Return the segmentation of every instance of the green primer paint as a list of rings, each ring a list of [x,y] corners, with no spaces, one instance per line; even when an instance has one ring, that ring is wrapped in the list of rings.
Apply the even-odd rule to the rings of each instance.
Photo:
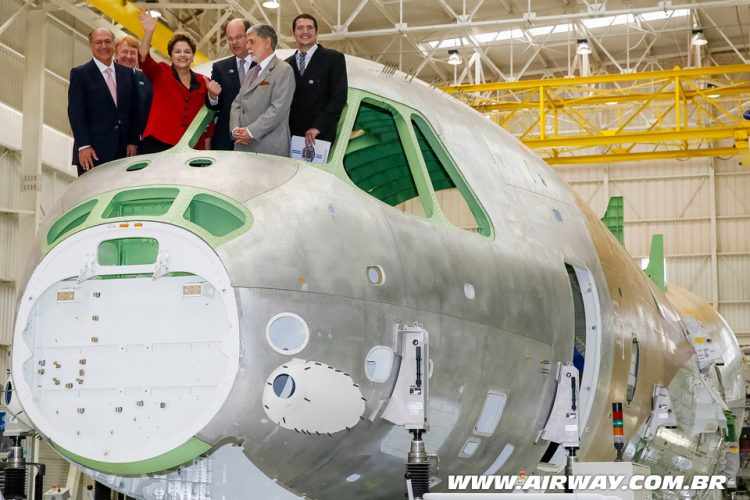
[[[666,281],[664,250],[663,235],[657,234],[652,236],[649,258],[649,263],[645,271],[646,274],[661,290],[666,291],[667,288]]]
[[[126,476],[158,473],[172,469],[189,462],[208,452],[212,448],[208,444],[196,438],[191,438],[187,442],[171,451],[153,458],[141,461],[124,463],[105,462],[87,459],[66,450],[51,442],[56,451],[67,458],[81,465],[103,473]]]
[[[107,218],[131,216],[158,216],[163,215],[167,212],[177,196],[179,192],[178,188],[150,187],[146,188],[131,189],[119,192],[112,199],[107,207],[103,212],[102,217]]]
[[[624,245],[624,198],[621,196],[617,196],[613,197],[610,197],[607,208],[604,215],[601,220],[620,243],[622,245]]]
[[[344,167],[352,182],[365,192],[394,207],[419,195],[399,133],[394,112],[384,107],[366,102],[362,102],[354,125],[357,144],[349,150],[343,160]]]
[[[130,191],[140,191],[140,189],[117,190],[101,193],[94,199],[86,201],[84,205],[91,204],[92,209],[81,216],[83,220],[74,227],[68,228],[66,234],[72,234],[100,224],[119,222],[148,221],[162,222],[182,227],[196,234],[215,249],[250,229],[253,221],[251,214],[244,205],[219,193],[195,187],[183,186],[155,185],[145,189],[152,190],[153,194],[178,192],[163,214],[154,215],[155,207],[166,205],[169,200],[155,198],[151,198],[141,204],[122,202],[128,207],[126,211],[134,212],[136,208],[150,211],[149,215],[139,214],[105,217],[105,212],[113,200],[118,194]],[[214,199],[220,200],[218,204],[223,207],[232,207],[231,213],[233,218],[243,221],[241,226],[234,224],[235,228],[226,234],[220,235],[213,234],[203,227],[185,218],[184,215],[194,197],[200,194],[209,195]],[[58,238],[44,243],[42,250],[43,255],[47,253],[62,240]],[[62,216],[60,220],[69,220],[69,215],[74,209]],[[118,202],[115,206],[123,205]]]
[[[151,238],[121,238],[103,241],[99,244],[97,252],[97,261],[99,265],[110,266],[145,265],[155,264],[157,258],[159,247],[158,240]]]
[[[231,204],[221,199],[211,195],[201,193],[194,196],[183,214],[184,218],[201,227],[213,235],[218,237],[222,237],[243,226],[245,222],[245,217],[244,213]]]
[[[51,244],[65,234],[82,225],[85,221],[97,203],[97,199],[92,199],[70,210],[56,221],[51,227],[47,234],[47,244]]]
[[[477,230],[482,236],[493,237],[492,225],[484,210],[471,190],[457,166],[426,120],[419,115],[411,114],[411,120],[423,159],[431,180],[434,191],[439,191],[444,189],[457,188],[475,219]]]
[[[734,443],[738,441],[737,429],[736,422],[736,417],[732,411],[725,410],[724,413],[726,420],[725,436],[725,440],[730,443]]]

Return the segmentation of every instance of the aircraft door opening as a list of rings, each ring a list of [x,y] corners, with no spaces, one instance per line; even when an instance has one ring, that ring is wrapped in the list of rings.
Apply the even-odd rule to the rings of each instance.
[[[580,432],[583,432],[591,409],[596,391],[600,362],[601,340],[601,320],[599,298],[595,282],[591,273],[585,266],[573,265],[565,263],[571,291],[574,317],[574,338],[572,358],[573,364],[578,370],[580,375]]]

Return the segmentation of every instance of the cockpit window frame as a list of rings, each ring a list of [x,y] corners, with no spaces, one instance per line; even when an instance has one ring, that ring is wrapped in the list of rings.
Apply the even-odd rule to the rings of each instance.
[[[349,177],[344,167],[343,161],[361,104],[365,102],[391,112],[396,123],[402,146],[406,155],[424,213],[424,217],[434,223],[457,228],[445,215],[442,210],[431,180],[427,166],[422,153],[412,120],[415,116],[427,126],[429,130],[421,130],[433,151],[437,154],[476,220],[478,229],[477,234],[489,239],[494,239],[495,233],[491,219],[448,150],[439,138],[429,120],[418,110],[364,90],[349,88],[347,104],[340,119],[337,136],[331,148],[327,162],[320,164],[307,164],[334,174],[354,187],[360,189]],[[384,205],[391,206],[379,200]]]
[[[401,146],[405,155],[408,167],[417,191],[417,195],[424,210],[425,218],[429,219],[436,215],[436,210],[439,210],[439,206],[432,190],[427,171],[421,167],[419,152],[416,145],[416,140],[410,125],[399,108],[398,104],[369,95],[359,96],[356,102],[356,106],[352,105],[353,112],[351,122],[347,124],[347,134],[338,136],[341,138],[346,137],[347,141],[341,140],[337,141],[336,155],[333,159],[336,163],[336,167],[340,166],[339,175],[352,185],[360,189],[349,176],[344,165],[344,161],[357,116],[363,104],[378,108],[383,111],[390,113],[395,123]]]

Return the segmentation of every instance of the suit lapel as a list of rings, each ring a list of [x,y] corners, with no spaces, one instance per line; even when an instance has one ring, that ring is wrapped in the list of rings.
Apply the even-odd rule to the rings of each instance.
[[[115,63],[116,83],[117,103],[124,103],[126,99],[127,94],[126,93],[129,89],[125,89],[125,83],[131,75],[128,74],[128,72],[133,72],[133,70],[128,68],[122,67],[116,64]]]
[[[229,76],[229,79],[233,86],[238,89],[241,88],[242,83],[239,78],[237,58],[236,57],[232,57],[228,59],[227,66],[227,72]]]
[[[321,53],[323,48],[319,43],[318,46],[307,65],[306,64],[305,73],[301,76],[305,76],[310,71],[314,72],[318,65],[318,60],[322,57]]]

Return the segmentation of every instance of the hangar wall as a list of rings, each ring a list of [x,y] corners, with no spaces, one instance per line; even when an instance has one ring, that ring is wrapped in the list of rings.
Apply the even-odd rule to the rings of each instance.
[[[67,116],[67,91],[70,68],[80,64],[90,57],[90,52],[87,39],[51,16],[47,16],[48,24],[46,62],[45,97],[45,123],[65,133],[70,133]],[[27,31],[26,17],[21,14],[0,36],[0,67],[5,75],[11,75],[0,79],[0,101],[16,109],[21,109],[24,66],[24,59]],[[0,0],[0,25],[19,9],[22,3],[16,0]],[[80,28],[85,33],[87,29]]]

